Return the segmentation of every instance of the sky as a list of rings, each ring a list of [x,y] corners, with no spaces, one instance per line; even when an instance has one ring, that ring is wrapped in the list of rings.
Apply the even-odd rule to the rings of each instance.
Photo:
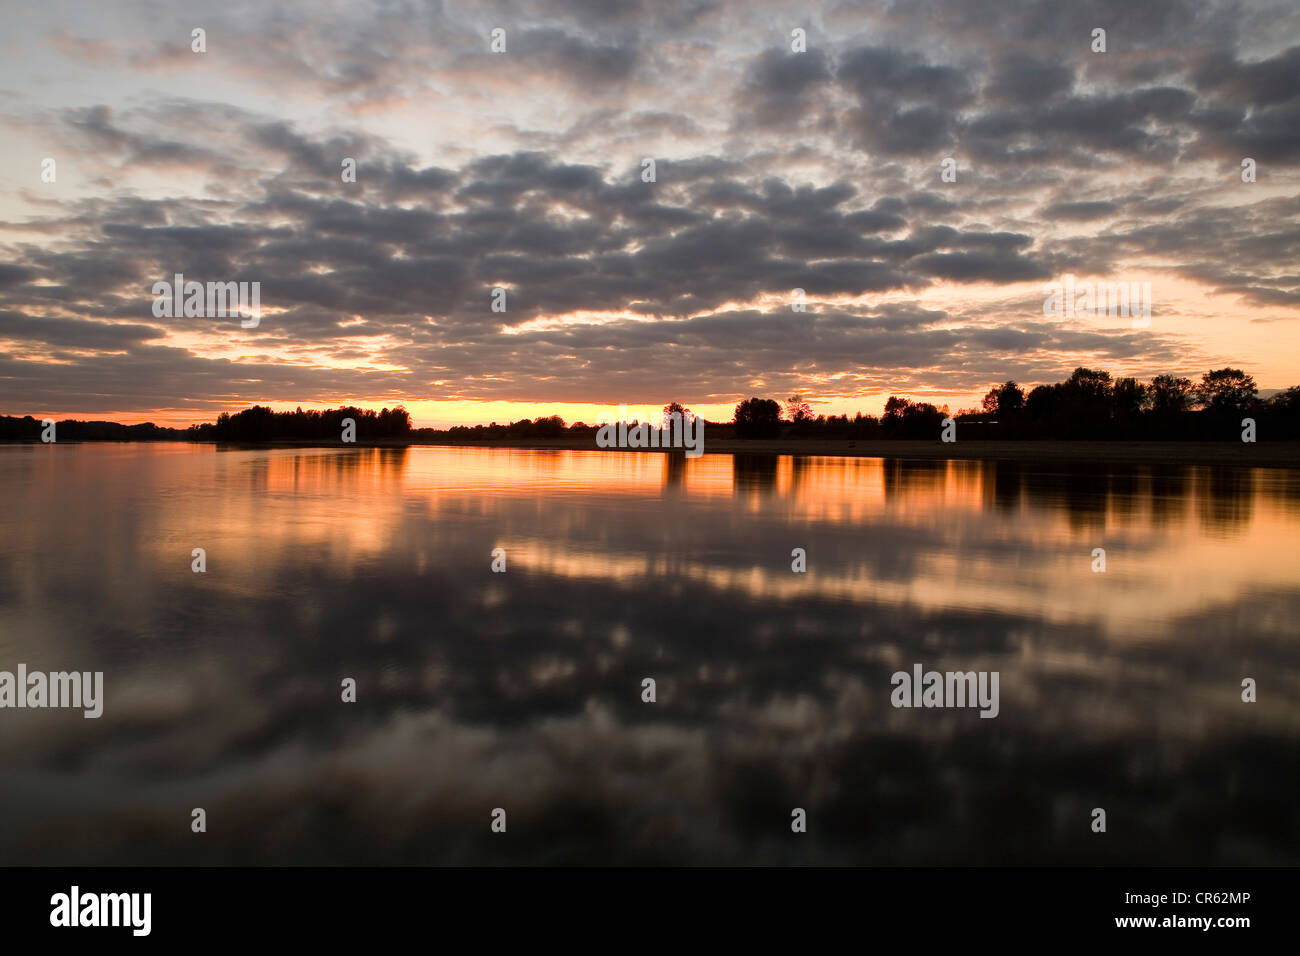
[[[189,425],[256,403],[278,408],[405,405],[417,425],[484,423],[553,414],[592,423],[618,405],[648,412],[674,400],[721,421],[741,398],[803,395],[819,414],[879,413],[887,395],[969,408],[996,382],[1059,382],[1079,364],[1143,378],[1236,366],[1266,391],[1300,384],[1300,14],[1297,4],[1169,0],[1074,3],[985,0],[802,4],[697,0],[477,2],[0,2],[0,413]],[[153,285],[179,273],[194,282],[260,282],[261,318],[155,316]],[[1069,274],[1079,282],[1150,283],[1151,318],[1044,314],[1049,284]],[[492,311],[493,288],[505,289],[505,311]]]

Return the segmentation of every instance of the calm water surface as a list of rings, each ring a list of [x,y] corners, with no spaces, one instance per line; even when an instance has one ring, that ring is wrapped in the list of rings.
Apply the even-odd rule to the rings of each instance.
[[[0,861],[13,864],[292,863],[1131,863],[1294,864],[1300,861],[1300,560],[1300,471],[1173,466],[810,458],[469,449],[219,449],[207,445],[94,445],[0,447],[0,670],[103,670],[106,705],[99,721],[60,710],[0,710]],[[999,670],[1001,712],[892,708],[890,675],[917,662],[932,670]],[[808,833],[789,832],[793,807],[808,810]],[[1107,809],[1108,833],[1090,832],[1091,808]],[[1255,677],[1260,702],[1242,704],[1240,682]],[[342,678],[357,679],[358,703],[340,702]],[[791,549],[807,549],[808,573],[791,573]],[[207,810],[208,833],[190,832],[192,808]],[[507,834],[488,830],[495,807],[507,810]],[[656,678],[658,702],[641,702],[642,678]],[[207,573],[190,571],[195,547],[207,549]],[[496,547],[506,549],[507,573],[489,571]],[[1091,572],[1096,547],[1106,548],[1107,573]]]

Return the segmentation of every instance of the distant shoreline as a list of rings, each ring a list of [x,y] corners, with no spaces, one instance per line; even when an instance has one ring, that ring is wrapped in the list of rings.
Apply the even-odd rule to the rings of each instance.
[[[1016,441],[972,440],[944,443],[928,440],[770,439],[719,439],[711,441],[705,436],[704,455],[729,454],[888,458],[914,460],[1004,460],[1036,462],[1121,462],[1131,464],[1192,464],[1261,467],[1300,468],[1300,441],[1258,442],[1195,442],[1023,440]],[[593,436],[577,436],[554,439],[434,440],[385,439],[352,443],[283,440],[253,443],[164,441],[170,444],[195,444],[245,448],[377,448],[430,447],[494,449],[570,450],[608,452],[682,453],[673,449],[622,449],[597,447]],[[159,443],[152,441],[72,440],[58,444]],[[0,445],[40,444],[40,442],[7,442]]]

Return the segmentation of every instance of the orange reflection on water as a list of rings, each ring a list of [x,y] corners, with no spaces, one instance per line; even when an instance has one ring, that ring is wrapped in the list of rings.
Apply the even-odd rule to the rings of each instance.
[[[1263,594],[1300,588],[1293,544],[1300,532],[1300,476],[1288,470],[1196,467],[735,455],[683,456],[663,453],[422,447],[404,449],[234,448],[182,445],[87,445],[6,449],[0,461],[15,504],[33,513],[6,528],[5,548],[15,554],[38,552],[42,527],[81,528],[107,542],[131,542],[162,575],[140,572],[120,547],[104,567],[77,564],[104,559],[94,547],[69,548],[61,560],[77,573],[121,578],[121,605],[104,608],[129,626],[140,608],[139,593],[187,572],[191,548],[202,546],[225,580],[248,594],[269,593],[290,550],[345,574],[391,561],[412,562],[418,572],[439,567],[451,548],[464,547],[486,567],[492,547],[508,547],[511,571],[615,583],[688,577],[717,589],[780,597],[1019,613],[1031,606],[1044,620],[1091,622],[1109,634],[1153,640],[1177,633],[1180,618]],[[808,548],[809,572],[790,572],[793,547]],[[1107,550],[1106,574],[1092,573],[1094,548]],[[35,493],[45,485],[61,488],[58,495]]]

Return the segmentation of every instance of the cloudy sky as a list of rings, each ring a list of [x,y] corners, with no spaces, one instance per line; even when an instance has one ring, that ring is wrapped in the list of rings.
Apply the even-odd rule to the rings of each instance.
[[[611,404],[650,408],[675,399],[722,420],[740,397],[805,394],[820,412],[878,412],[888,394],[972,406],[994,381],[1056,382],[1080,364],[1146,377],[1236,364],[1267,390],[1300,383],[1300,15],[1295,3],[974,0],[800,4],[696,0],[476,2],[78,2],[35,4],[4,0],[0,87],[0,413],[187,424],[244,406],[407,405],[419,425],[502,420],[553,413],[589,421]],[[260,281],[262,317],[256,329],[231,318],[155,318],[152,285],[178,273],[197,281]],[[1045,285],[1069,273],[1082,280],[1151,283],[1152,319],[1044,316]],[[491,288],[506,288],[507,312],[491,311]],[[1256,160],[1257,182],[1242,183],[1242,159]],[[806,312],[791,310],[792,289],[806,289]],[[206,30],[206,53],[191,51],[193,29]],[[489,50],[494,28],[505,30],[505,53]],[[807,52],[792,51],[793,29],[806,30]],[[956,160],[956,183],[941,180],[944,159]],[[1091,51],[1097,27],[1106,29],[1106,53]],[[344,159],[356,159],[356,182],[342,181]],[[643,182],[643,159],[655,159],[655,182]],[[54,159],[54,182],[42,181],[43,159]]]

